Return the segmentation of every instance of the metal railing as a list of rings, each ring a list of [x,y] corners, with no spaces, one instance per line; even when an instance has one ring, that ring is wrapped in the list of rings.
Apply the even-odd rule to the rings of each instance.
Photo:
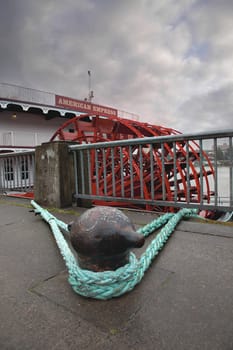
[[[149,137],[91,144],[73,145],[68,146],[74,157],[75,184],[75,198],[88,199],[100,204],[112,204],[121,206],[134,207],[152,210],[161,210],[165,207],[186,207],[210,210],[233,211],[233,148],[232,143],[233,131],[228,131],[194,134],[185,134],[157,137]],[[15,152],[0,154],[0,192],[17,191],[32,191],[34,186],[35,158],[34,151]]]
[[[30,88],[28,88],[16,85],[4,83],[0,83],[0,98],[2,98],[19,101],[29,102],[39,104],[43,104],[53,106],[55,102],[55,94],[53,93],[43,91]]]
[[[228,131],[218,131],[209,133],[185,134],[157,137],[149,137],[91,144],[74,145],[68,146],[74,155],[76,187],[75,198],[94,200],[102,204],[106,202],[113,202],[119,205],[138,206],[148,209],[170,207],[185,207],[209,210],[233,211],[233,149],[232,144],[233,130]]]
[[[33,190],[34,182],[35,157],[35,151],[23,151],[19,152],[6,153],[0,154],[0,192],[5,193],[9,191],[15,191],[20,192],[31,191]]]
[[[53,106],[53,109],[60,111],[61,115],[64,115],[65,112],[70,112],[75,111],[72,109],[56,108],[55,97],[55,93],[48,92],[31,88],[24,87],[13,84],[4,83],[0,83],[0,100],[3,100],[2,105],[6,105],[7,100],[17,101],[27,103],[32,103],[36,105]],[[135,120],[139,120],[139,115],[131,112],[120,110],[118,108],[118,115],[124,118]],[[66,111],[62,113],[63,109]],[[46,110],[45,106],[43,110]],[[25,108],[25,104],[23,107]]]

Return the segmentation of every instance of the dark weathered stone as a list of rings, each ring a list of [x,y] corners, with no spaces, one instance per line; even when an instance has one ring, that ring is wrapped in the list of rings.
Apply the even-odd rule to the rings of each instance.
[[[114,270],[128,263],[129,259],[129,252],[131,248],[141,247],[145,241],[144,236],[136,232],[131,220],[119,210],[114,208],[101,206],[103,207],[96,207],[88,210],[83,214],[74,222],[70,224],[71,238],[71,242],[78,255],[78,261],[81,268],[88,269],[94,271]]]
[[[74,176],[73,158],[68,148],[68,142],[58,141],[53,142],[44,143],[40,146],[36,147],[35,158],[35,191],[34,189],[35,200],[41,205],[58,207],[60,208],[70,206],[72,203],[72,195],[75,191]]]

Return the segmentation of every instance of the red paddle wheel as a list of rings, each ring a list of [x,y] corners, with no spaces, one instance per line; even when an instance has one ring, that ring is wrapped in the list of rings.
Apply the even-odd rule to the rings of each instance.
[[[198,144],[193,141],[188,143],[179,141],[177,142],[165,143],[163,153],[159,144],[153,144],[153,161],[151,164],[151,153],[148,145],[143,145],[140,150],[137,146],[131,146],[133,151],[129,152],[129,146],[121,148],[117,147],[113,150],[109,147],[106,152],[98,152],[98,170],[94,167],[94,152],[91,156],[91,165],[92,189],[93,193],[100,195],[106,193],[110,196],[121,197],[122,185],[122,168],[124,176],[124,196],[130,198],[132,191],[130,180],[130,175],[132,171],[134,180],[133,189],[134,198],[140,198],[140,194],[142,189],[140,178],[140,165],[143,165],[143,191],[145,199],[151,199],[151,185],[153,181],[153,194],[155,200],[163,200],[162,181],[162,174],[165,178],[165,192],[167,201],[173,201],[176,194],[178,201],[201,202],[201,195],[209,202],[211,194],[209,183],[209,176],[214,176],[214,171],[210,161],[205,152],[202,152],[203,163],[207,164],[207,166],[202,165],[204,196],[201,192],[200,179],[200,167],[195,167],[194,162],[200,163],[200,152]],[[67,121],[55,132],[50,141],[55,140],[64,140],[75,141],[78,143],[93,143],[127,139],[160,136],[164,136],[180,134],[179,132],[173,129],[112,116],[113,117],[104,117],[96,115],[85,114],[76,117]],[[157,208],[147,205],[143,207],[149,210],[170,210],[167,208]],[[112,183],[113,173],[112,156],[111,152],[114,152],[114,169],[115,187]],[[99,185],[97,190],[95,181],[98,172]],[[187,186],[187,178],[190,182],[190,188],[189,193]],[[176,176],[174,173],[174,159],[176,166]],[[164,170],[162,166],[162,156],[164,159]],[[97,204],[107,204],[103,200]],[[133,207],[128,201],[125,205]],[[106,183],[104,183],[104,174],[106,174]],[[120,158],[120,152],[124,154]],[[110,203],[114,206],[118,203]],[[153,163],[153,169],[150,168]]]

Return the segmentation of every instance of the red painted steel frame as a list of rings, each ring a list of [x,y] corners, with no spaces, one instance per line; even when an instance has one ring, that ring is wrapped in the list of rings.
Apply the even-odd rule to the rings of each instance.
[[[155,200],[163,200],[162,181],[162,156],[164,159],[165,193],[167,201],[173,201],[176,191],[177,201],[192,202],[201,202],[200,170],[194,163],[200,164],[200,154],[199,145],[193,141],[188,142],[190,143],[182,142],[164,143],[164,155],[162,155],[161,145],[153,144],[153,169],[151,169],[151,156],[149,150],[149,145],[143,145],[140,152],[137,146],[132,146],[131,155],[132,164],[130,166],[130,153],[129,146],[122,148],[123,159],[121,162],[120,153],[120,147],[114,148],[114,175],[112,172],[112,160],[110,148],[103,152],[98,151],[98,170],[94,167],[95,161],[95,157],[94,152],[91,152],[91,165],[92,193],[100,195],[113,195],[116,197],[121,197],[122,185],[122,170],[124,174],[124,193],[125,197],[130,198],[132,193],[130,169],[133,169],[133,198],[140,198],[141,189],[140,174],[140,158],[143,165],[143,193],[145,199],[151,199],[152,194]],[[141,122],[121,118],[114,116],[104,117],[97,115],[84,114],[73,118],[64,123],[52,136],[51,141],[56,139],[63,140],[75,141],[79,143],[93,143],[136,138],[172,135],[181,134],[173,129]],[[202,155],[203,159],[208,166],[202,166],[202,170],[204,186],[206,192],[203,196],[205,200],[210,201],[211,192],[209,182],[209,176],[214,176],[214,170],[208,157],[203,150]],[[175,210],[171,208],[154,207],[147,204],[144,208],[148,210]],[[174,157],[176,160],[176,190],[175,192]],[[153,182],[154,190],[151,195],[151,173],[153,173]],[[128,207],[143,207],[138,205],[130,205],[128,201],[125,205]],[[187,177],[191,183],[189,193],[187,186]],[[106,201],[98,201],[98,204],[106,204]],[[189,165],[189,174],[187,174],[187,160]],[[96,178],[98,174],[98,189],[96,183]],[[113,189],[113,175],[115,182],[115,186]],[[104,171],[106,181],[104,185]],[[119,203],[112,203],[112,205],[119,205]]]

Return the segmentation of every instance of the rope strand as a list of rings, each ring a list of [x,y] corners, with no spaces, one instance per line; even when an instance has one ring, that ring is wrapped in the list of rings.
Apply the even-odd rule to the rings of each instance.
[[[104,300],[119,296],[132,290],[142,279],[146,271],[149,267],[153,260],[161,250],[179,222],[184,217],[190,217],[196,214],[196,210],[186,209],[181,209],[177,214],[169,213],[162,216],[141,228],[137,231],[146,237],[159,228],[164,226],[150,244],[142,255],[138,261],[134,253],[130,252],[129,263],[113,271],[94,272],[80,268],[72,251],[59,228],[69,233],[67,224],[59,220],[32,200],[31,203],[36,213],[40,214],[43,219],[49,224],[59,249],[67,267],[69,275],[68,280],[74,291],[82,296]]]

